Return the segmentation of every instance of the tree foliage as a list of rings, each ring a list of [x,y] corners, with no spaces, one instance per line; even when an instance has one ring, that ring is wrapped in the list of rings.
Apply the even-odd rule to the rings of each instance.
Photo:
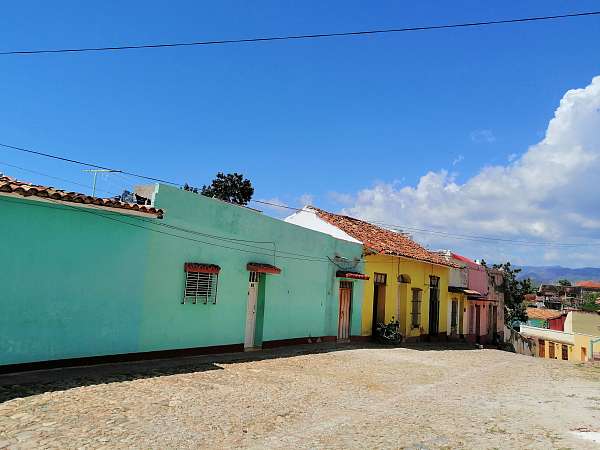
[[[535,287],[531,279],[527,278],[522,280],[517,280],[517,275],[521,270],[512,266],[510,262],[502,264],[494,264],[494,268],[499,269],[503,271],[504,283],[505,320],[505,323],[509,326],[516,322],[523,322],[527,321],[527,315],[524,301],[525,295],[535,293]]]
[[[567,279],[560,279],[559,281],[558,279],[558,284],[561,286],[572,286],[572,283]]]
[[[251,199],[254,193],[254,189],[249,179],[245,179],[243,175],[238,173],[226,174],[219,172],[209,186],[204,185],[200,193],[205,196],[219,199],[231,203],[242,205],[246,205]]]

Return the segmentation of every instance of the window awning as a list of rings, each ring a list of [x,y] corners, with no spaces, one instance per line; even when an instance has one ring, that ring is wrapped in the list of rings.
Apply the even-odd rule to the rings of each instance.
[[[253,272],[263,273],[270,274],[281,274],[281,269],[275,266],[269,264],[259,263],[254,263],[252,262],[247,264],[247,270]]]
[[[212,264],[196,263],[185,263],[184,268],[185,272],[208,273],[214,273],[218,274],[221,270],[220,266]]]
[[[478,297],[485,297],[479,292],[474,290],[466,289],[463,292],[469,296]]]
[[[341,271],[337,271],[336,273],[336,277],[341,278],[347,278],[365,280],[369,280],[370,276],[361,273],[355,272]]]

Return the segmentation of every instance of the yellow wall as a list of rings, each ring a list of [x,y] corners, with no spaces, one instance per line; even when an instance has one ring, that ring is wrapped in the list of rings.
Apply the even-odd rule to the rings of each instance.
[[[574,344],[566,344],[568,347],[568,361],[577,362],[582,362],[591,358],[591,353],[589,348],[590,340],[594,338],[588,335],[574,334]],[[562,360],[562,343],[554,341],[550,341],[546,340],[544,343],[545,349],[545,358],[549,359],[549,352],[551,344],[555,346],[555,359]],[[600,342],[594,344],[594,353],[600,353]],[[539,356],[539,348],[538,353],[534,356]],[[583,348],[586,352],[581,352]]]
[[[364,297],[362,315],[362,335],[367,336],[371,334],[373,315],[374,273],[384,273],[388,276],[385,291],[385,322],[391,321],[393,317],[400,322],[401,333],[406,337],[415,337],[428,333],[429,317],[429,275],[440,277],[439,290],[440,303],[439,326],[439,332],[444,334],[447,330],[448,312],[448,283],[449,271],[447,267],[439,266],[410,259],[384,255],[371,255],[366,257],[365,271],[370,278],[364,285]],[[413,288],[422,289],[421,306],[421,327],[412,329],[411,324],[411,305]],[[399,274],[407,274],[410,278],[412,283],[401,283],[397,282]]]

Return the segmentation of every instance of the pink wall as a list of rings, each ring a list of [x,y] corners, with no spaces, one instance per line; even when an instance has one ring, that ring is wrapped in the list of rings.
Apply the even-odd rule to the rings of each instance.
[[[452,254],[452,257],[457,260],[466,265],[468,272],[468,288],[479,292],[483,295],[486,296],[488,292],[488,278],[486,269],[472,260],[457,254]]]

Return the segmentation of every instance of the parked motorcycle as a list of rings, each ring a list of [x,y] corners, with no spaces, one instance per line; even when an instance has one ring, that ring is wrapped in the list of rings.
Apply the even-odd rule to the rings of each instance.
[[[403,338],[399,328],[399,322],[392,317],[392,320],[387,324],[381,322],[377,324],[376,332],[377,336],[376,337],[378,342],[383,344],[394,345],[400,344],[402,342]]]

